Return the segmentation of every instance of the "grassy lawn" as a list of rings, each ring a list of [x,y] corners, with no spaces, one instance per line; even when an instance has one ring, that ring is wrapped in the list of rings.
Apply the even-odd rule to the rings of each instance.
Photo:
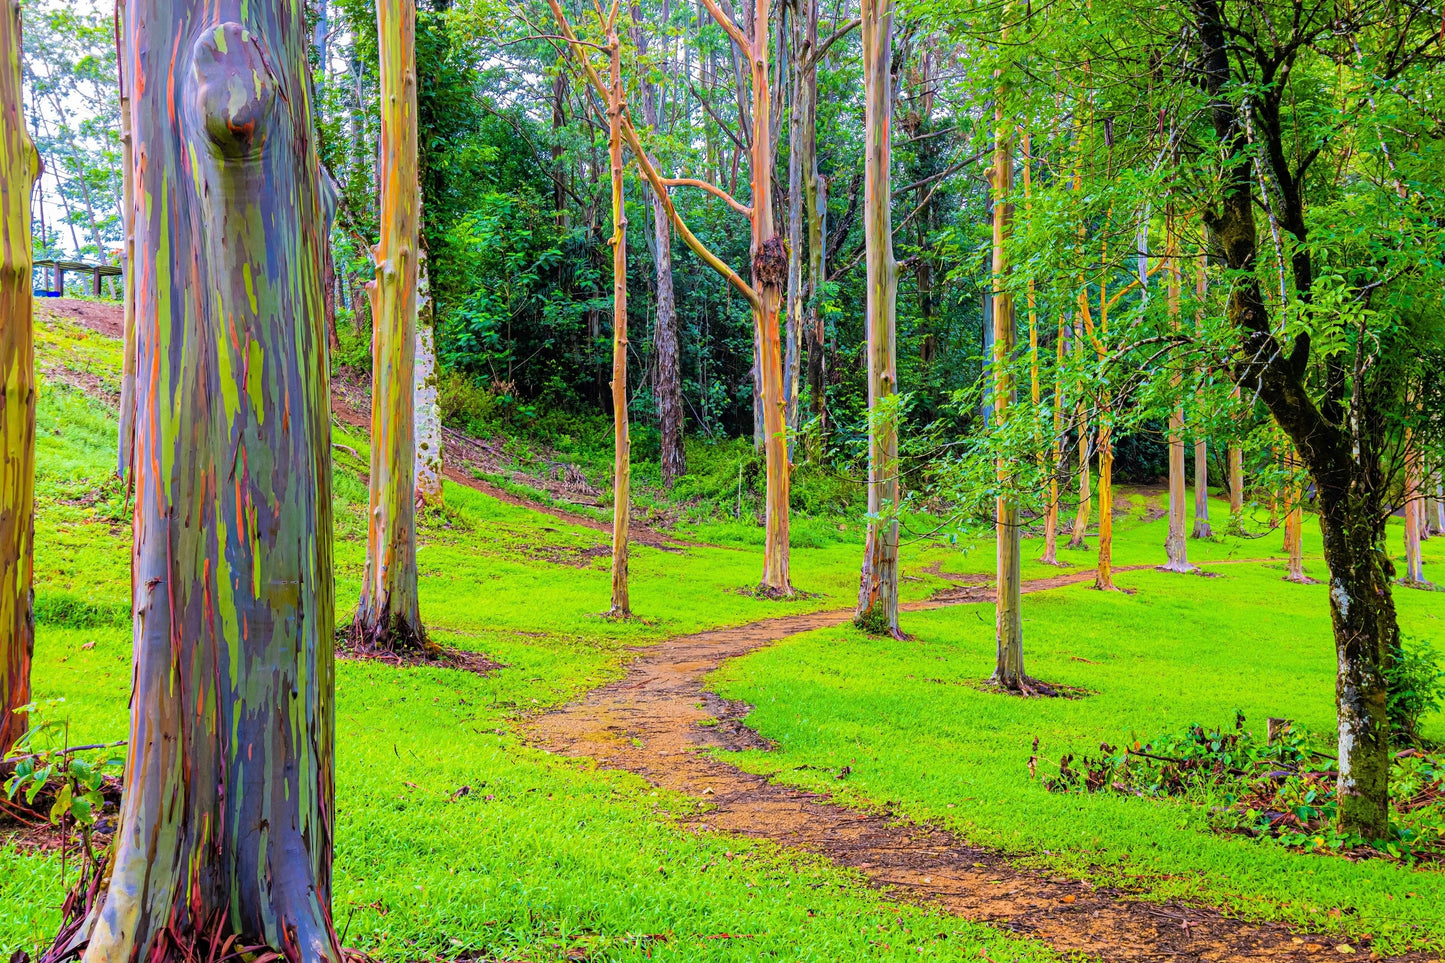
[[[1201,806],[1107,795],[1053,795],[1030,779],[1026,764],[1037,736],[1041,769],[1052,770],[1063,753],[1096,753],[1101,742],[1119,744],[1199,724],[1230,725],[1237,707],[1261,731],[1267,716],[1287,717],[1319,733],[1332,731],[1335,660],[1324,585],[1298,586],[1282,582],[1283,563],[1215,565],[1213,579],[1145,571],[1118,574],[1118,585],[1137,594],[1102,593],[1080,586],[1024,597],[1026,668],[1035,677],[1089,689],[1093,694],[1080,700],[1016,700],[973,687],[991,673],[994,648],[992,606],[972,605],[905,615],[908,642],[869,638],[850,628],[801,635],[725,666],[712,683],[721,694],[756,705],[747,723],[779,743],[776,752],[741,754],[734,761],[790,782],[842,793],[857,803],[888,802],[915,819],[937,820],[975,841],[1029,856],[1027,862],[1167,897],[1225,906],[1242,914],[1377,939],[1376,948],[1445,947],[1445,872],[1413,869],[1379,860],[1360,862],[1303,854],[1209,831]],[[1445,594],[1400,590],[1396,595],[1405,633],[1445,642]],[[1117,565],[1161,561],[1167,522],[1130,518],[1116,542]],[[1264,557],[1281,549],[1282,534],[1277,531],[1259,539],[1190,544],[1191,559]],[[1323,579],[1318,528],[1307,524],[1307,571]],[[1445,539],[1425,543],[1433,571],[1445,571]],[[802,765],[853,769],[846,783]],[[1426,720],[1426,735],[1445,739],[1445,716]],[[1025,542],[1025,554],[1037,555],[1040,542]]]
[[[814,518],[795,522],[794,583],[811,595],[785,604],[751,598],[762,564],[760,528],[746,520],[690,525],[688,535],[718,545],[676,552],[637,548],[632,562],[634,622],[603,620],[610,581],[605,535],[448,484],[447,509],[422,519],[419,555],[423,613],[441,644],[483,652],[506,666],[486,678],[451,670],[343,662],[338,669],[338,803],[335,919],[347,942],[387,961],[463,955],[557,961],[580,949],[601,960],[704,960],[1055,959],[1041,945],[885,899],[847,872],[761,844],[680,830],[667,817],[679,801],[635,778],[548,756],[521,743],[516,720],[618,677],[631,649],[678,634],[796,611],[850,606],[856,598],[859,526]],[[1117,581],[1138,594],[1099,594],[1080,586],[1025,598],[1029,672],[1095,692],[1082,701],[1019,701],[982,693],[966,684],[990,672],[993,611],[973,605],[906,615],[910,642],[876,641],[846,628],[798,637],[724,668],[717,688],[758,706],[749,721],[780,743],[776,753],[742,755],[740,763],[865,802],[886,802],[1059,870],[1381,940],[1381,945],[1445,945],[1445,875],[1307,856],[1210,834],[1203,814],[1183,804],[1051,795],[1029,780],[1025,765],[1035,735],[1046,765],[1064,753],[1202,722],[1283,714],[1319,730],[1331,726],[1333,660],[1323,588],[1286,585],[1279,561],[1217,566],[1218,579],[1121,572]],[[114,472],[115,418],[105,407],[51,377],[40,398],[36,699],[65,699],[49,711],[69,719],[73,743],[125,738],[129,695],[129,519]],[[65,886],[58,858],[30,855],[0,840],[0,949],[36,948],[54,931]],[[363,566],[366,438],[338,428],[335,484],[338,623],[349,620]],[[958,549],[917,540],[904,548],[904,598],[921,598],[946,584],[928,570],[988,572],[994,559],[987,540]],[[42,369],[69,362],[112,389],[119,357],[113,341],[52,321],[41,337]],[[1162,561],[1163,521],[1146,521],[1147,498],[1136,493],[1117,530],[1116,566]],[[1278,557],[1282,535],[1190,544],[1195,560]],[[1445,594],[1401,593],[1401,614],[1408,631],[1441,639]],[[793,766],[847,764],[854,770],[846,783]],[[1057,574],[1027,542],[1025,578]],[[1310,572],[1322,576],[1317,531],[1309,527]],[[1079,568],[1093,565],[1093,550],[1063,554]],[[1445,564],[1445,538],[1428,543],[1430,560]]]
[[[622,625],[603,619],[610,585],[605,536],[448,484],[446,510],[422,521],[419,555],[423,612],[441,644],[484,652],[507,667],[485,678],[459,671],[344,662],[338,666],[338,802],[334,917],[348,944],[395,961],[462,955],[559,961],[578,949],[605,960],[801,960],[950,959],[986,950],[991,960],[1052,960],[1054,955],[1039,945],[941,915],[890,903],[848,872],[749,841],[700,835],[675,827],[666,816],[675,802],[639,779],[548,756],[519,742],[515,721],[619,676],[630,649],[681,633],[796,611],[847,605],[856,597],[858,537],[821,523],[810,526],[810,547],[794,556],[794,580],[813,597],[786,603],[759,601],[740,591],[757,584],[763,556],[750,548],[700,548],[677,553],[641,548],[632,557],[633,605],[642,618]],[[36,556],[38,631],[34,678],[36,700],[65,699],[48,711],[69,720],[72,743],[125,738],[130,684],[129,519],[114,475],[115,416],[79,391],[49,378],[41,395]],[[64,891],[60,859],[22,853],[0,838],[0,950],[36,949],[54,932]],[[335,505],[339,623],[350,618],[364,559],[364,437],[337,430]],[[79,357],[105,387],[114,387],[115,343],[58,321],[43,328],[41,368]],[[919,598],[943,583],[928,576],[906,585]],[[932,549],[913,553],[919,565],[944,554]]]

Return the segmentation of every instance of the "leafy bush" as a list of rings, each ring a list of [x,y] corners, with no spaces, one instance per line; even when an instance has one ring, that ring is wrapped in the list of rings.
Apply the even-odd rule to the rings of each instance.
[[[1420,743],[1419,724],[1425,715],[1439,710],[1445,698],[1445,672],[1442,668],[1441,656],[1426,639],[1401,638],[1401,653],[1385,671],[1388,693],[1387,708],[1392,735],[1399,743],[1416,744]]]
[[[1339,832],[1334,824],[1338,809],[1337,787],[1338,761],[1309,734],[1287,727],[1270,744],[1245,728],[1245,716],[1237,711],[1233,730],[1192,725],[1183,733],[1164,734],[1146,743],[1136,742],[1121,749],[1103,743],[1100,757],[1083,756],[1077,769],[1073,755],[1062,756],[1057,776],[1043,776],[1042,783],[1049,791],[1082,794],[1104,792],[1150,798],[1183,797],[1209,807],[1212,828],[1311,852],[1330,852],[1395,859],[1411,864],[1445,862],[1445,756],[1410,749],[1396,755],[1391,768],[1391,815],[1387,839],[1375,841]],[[1029,760],[1031,773],[1037,767],[1037,754]]]

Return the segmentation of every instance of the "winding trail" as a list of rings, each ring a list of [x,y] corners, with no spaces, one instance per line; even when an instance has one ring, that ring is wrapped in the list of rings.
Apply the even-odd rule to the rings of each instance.
[[[1340,958],[1340,938],[1298,934],[1279,924],[1253,923],[1223,916],[1215,910],[1176,903],[1146,903],[1117,890],[1015,867],[999,852],[974,845],[936,826],[915,823],[889,813],[848,808],[821,794],[775,783],[722,762],[703,750],[768,748],[766,741],[741,723],[749,707],[724,700],[703,688],[704,679],[723,663],[802,632],[843,625],[853,617],[851,608],[775,618],[736,627],[675,638],[644,650],[623,679],[529,722],[531,742],[556,754],[594,758],[601,767],[635,772],[654,784],[710,803],[707,811],[678,818],[698,831],[722,831],[767,840],[819,855],[866,874],[870,881],[904,900],[936,904],[953,915],[1038,938],[1062,953],[1078,952],[1100,960],[1268,961]],[[994,600],[990,585],[961,585],[927,600],[903,605],[906,612]],[[1095,571],[1086,570],[1025,583],[1022,591],[1031,593],[1092,581]],[[1364,944],[1350,943],[1362,959],[1376,959]],[[1421,961],[1435,958],[1412,954],[1390,960]],[[1115,571],[1153,568],[1133,565]]]

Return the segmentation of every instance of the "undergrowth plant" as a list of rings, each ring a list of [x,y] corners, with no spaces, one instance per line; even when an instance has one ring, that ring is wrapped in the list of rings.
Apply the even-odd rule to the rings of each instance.
[[[1057,793],[1110,793],[1151,798],[1179,797],[1210,808],[1210,826],[1218,832],[1235,833],[1307,852],[1335,853],[1355,858],[1384,857],[1412,865],[1445,862],[1445,755],[1411,747],[1397,752],[1392,763],[1389,836],[1375,842],[1336,829],[1338,761],[1314,735],[1284,723],[1264,741],[1245,726],[1245,715],[1237,710],[1233,728],[1192,725],[1183,731],[1120,747],[1103,743],[1098,756],[1062,756],[1057,774],[1041,777],[1044,788]],[[1029,766],[1033,773],[1037,765],[1037,745]]]

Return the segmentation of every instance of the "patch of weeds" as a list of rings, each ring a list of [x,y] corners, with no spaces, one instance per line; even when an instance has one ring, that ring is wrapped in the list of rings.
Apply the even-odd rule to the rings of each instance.
[[[1439,710],[1445,701],[1445,671],[1442,667],[1442,656],[1427,639],[1402,638],[1401,652],[1385,670],[1388,691],[1387,710],[1393,737],[1397,742],[1414,745],[1421,743],[1420,725],[1423,718]]]
[[[1078,758],[1066,753],[1060,760],[1058,774],[1041,779],[1044,788],[1057,793],[1110,793],[1151,798],[1182,797],[1210,806],[1209,826],[1219,832],[1236,833],[1304,852],[1333,853],[1353,858],[1386,858],[1413,865],[1445,862],[1445,756],[1411,748],[1396,755],[1392,763],[1389,836],[1375,841],[1336,829],[1338,762],[1313,735],[1285,724],[1272,740],[1261,741],[1245,725],[1244,713],[1237,711],[1233,730],[1192,725],[1182,733],[1166,733],[1147,742],[1120,747],[1101,743],[1099,755]],[[1036,757],[1030,760],[1031,773],[1036,765]]]

